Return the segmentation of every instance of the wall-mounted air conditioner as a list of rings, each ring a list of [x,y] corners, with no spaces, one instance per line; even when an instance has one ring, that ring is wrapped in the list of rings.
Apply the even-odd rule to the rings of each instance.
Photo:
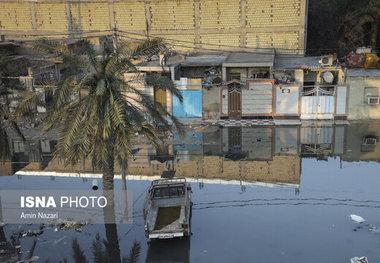
[[[332,66],[333,64],[337,59],[337,55],[335,54],[331,54],[329,55],[325,55],[321,56],[321,60],[320,58],[319,62],[321,65],[321,66],[325,67]]]
[[[377,141],[377,139],[375,138],[365,138],[363,144],[364,145],[376,145]]]
[[[379,96],[370,96],[372,97],[368,97],[367,100],[368,105],[378,105],[380,100]]]

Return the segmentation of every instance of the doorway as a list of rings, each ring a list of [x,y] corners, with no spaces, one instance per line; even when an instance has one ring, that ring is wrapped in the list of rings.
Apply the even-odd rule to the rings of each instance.
[[[237,83],[233,83],[235,84],[229,86],[228,89],[228,114],[230,119],[241,119],[242,111],[242,105],[241,100],[242,102],[241,93],[241,87]]]

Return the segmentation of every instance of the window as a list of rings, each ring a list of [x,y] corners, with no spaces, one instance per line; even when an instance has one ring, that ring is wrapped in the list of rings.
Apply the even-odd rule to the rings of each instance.
[[[154,199],[162,198],[175,197],[183,196],[185,192],[184,187],[182,186],[171,186],[169,187],[161,187],[154,189],[153,196]]]
[[[241,68],[230,68],[229,71],[228,80],[239,80],[239,82],[241,78],[240,69]]]
[[[25,152],[25,146],[23,141],[13,141],[14,152],[17,153],[21,153]]]

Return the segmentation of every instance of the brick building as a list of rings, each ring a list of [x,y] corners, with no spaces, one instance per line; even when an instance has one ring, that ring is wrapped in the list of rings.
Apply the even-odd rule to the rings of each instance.
[[[16,1],[6,0],[0,0],[0,34],[9,40],[14,39],[31,39],[41,37],[66,38],[111,35],[115,24],[120,36],[127,39],[141,39],[148,35],[163,37],[178,50],[186,51],[200,49],[235,50],[251,48],[275,48],[277,53],[304,54],[307,10],[307,0],[166,0],[142,1],[120,0],[96,0],[76,1],[54,0],[37,0],[33,1],[23,0]]]

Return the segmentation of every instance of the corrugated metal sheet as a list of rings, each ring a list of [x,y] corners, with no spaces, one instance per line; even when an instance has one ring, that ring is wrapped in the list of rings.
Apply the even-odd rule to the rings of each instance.
[[[249,82],[249,90],[242,90],[242,115],[259,114],[270,114],[273,112],[272,105],[272,82]]]
[[[201,91],[191,90],[182,90],[181,93],[183,97],[183,102],[181,103],[179,99],[175,96],[173,94],[173,115],[176,117],[190,118],[191,117],[202,117],[202,93]]]

